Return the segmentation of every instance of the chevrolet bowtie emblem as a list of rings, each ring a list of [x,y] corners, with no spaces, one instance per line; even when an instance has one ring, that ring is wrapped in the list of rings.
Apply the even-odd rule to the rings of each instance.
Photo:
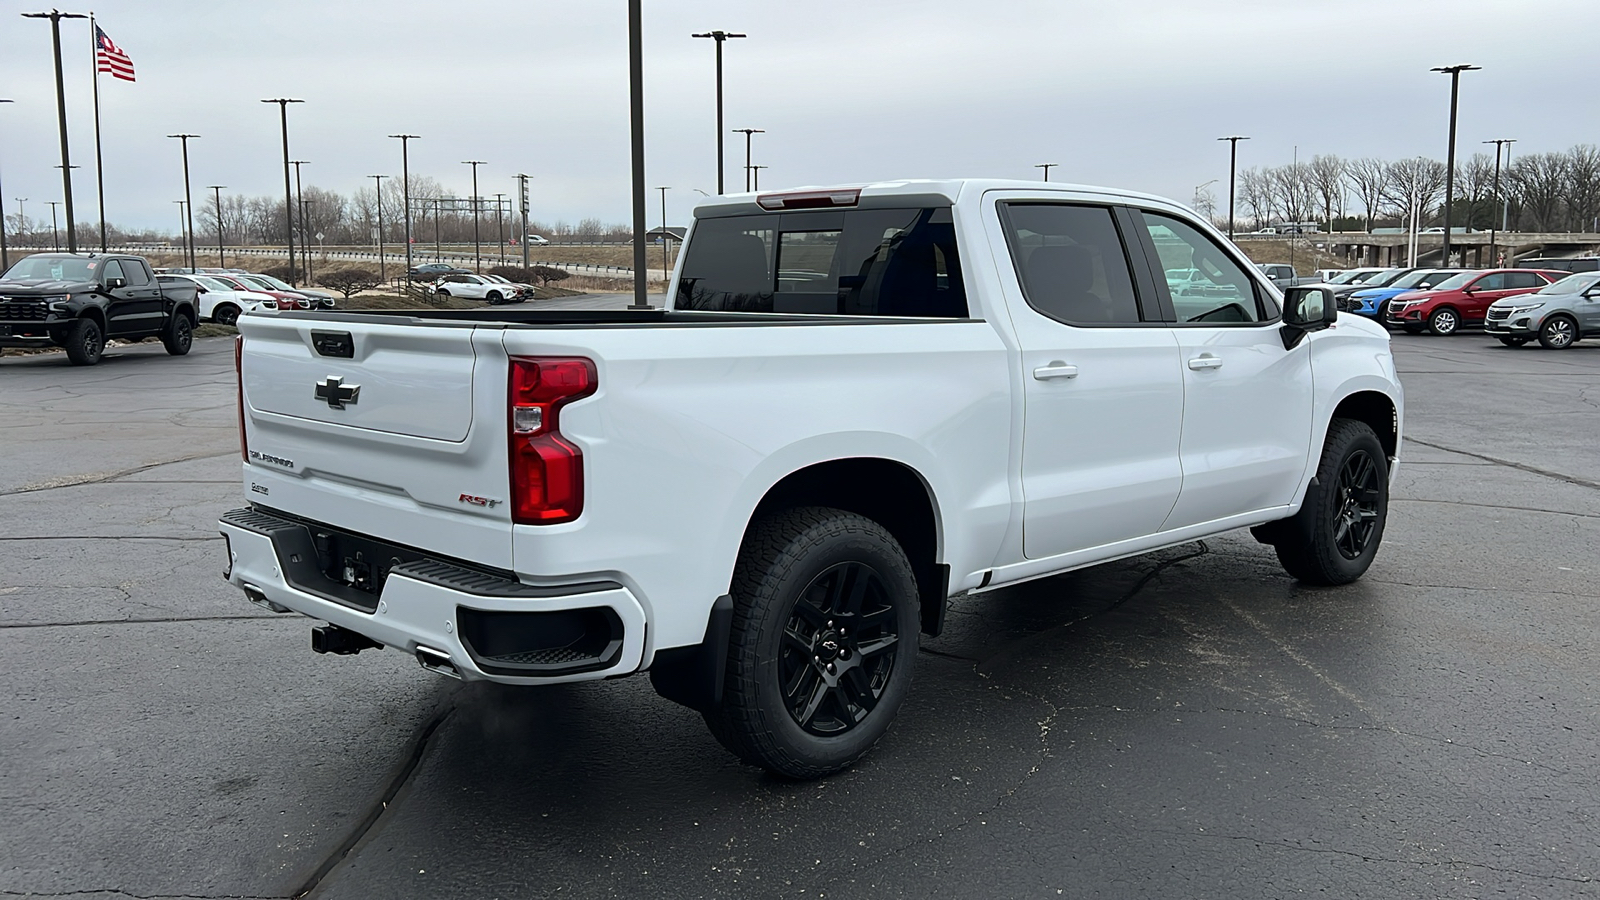
[[[355,384],[347,385],[343,384],[342,376],[329,376],[315,384],[314,394],[316,399],[323,400],[333,409],[343,409],[346,404],[354,404],[358,402],[360,386]]]

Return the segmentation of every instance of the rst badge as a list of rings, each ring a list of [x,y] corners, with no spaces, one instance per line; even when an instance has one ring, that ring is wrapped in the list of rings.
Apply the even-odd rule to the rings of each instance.
[[[459,495],[458,502],[465,504],[492,509],[498,506],[503,501],[496,499],[492,499],[463,493]]]

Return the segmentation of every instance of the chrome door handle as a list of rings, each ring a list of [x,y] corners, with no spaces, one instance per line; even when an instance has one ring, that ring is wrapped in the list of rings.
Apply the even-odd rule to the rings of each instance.
[[[1059,361],[1053,361],[1049,364],[1034,369],[1033,376],[1036,380],[1047,380],[1059,378],[1075,378],[1078,374],[1078,367]]]
[[[1187,364],[1189,369],[1197,371],[1220,368],[1223,364],[1223,360],[1217,357],[1209,355],[1202,355],[1202,356],[1188,360]]]

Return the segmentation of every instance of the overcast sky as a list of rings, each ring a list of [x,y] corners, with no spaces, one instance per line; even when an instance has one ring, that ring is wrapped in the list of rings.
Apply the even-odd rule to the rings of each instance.
[[[807,0],[783,3],[730,0],[644,0],[648,184],[669,186],[669,220],[683,223],[696,190],[716,191],[713,47],[689,33],[719,28],[751,35],[726,45],[726,126],[765,128],[754,140],[764,188],[912,177],[1039,177],[1034,163],[1060,163],[1051,180],[1113,185],[1190,200],[1196,186],[1215,178],[1219,201],[1226,203],[1227,152],[1215,137],[1242,133],[1240,168],[1329,152],[1349,157],[1445,156],[1449,79],[1427,69],[1461,62],[1485,67],[1462,77],[1459,153],[1470,156],[1486,138],[1517,137],[1516,153],[1562,149],[1595,139],[1600,97],[1600,0]],[[531,174],[534,215],[543,221],[629,218],[626,4],[621,0],[461,0],[457,2],[297,0],[97,0],[98,21],[138,67],[135,85],[101,76],[107,219],[130,227],[175,227],[183,185],[178,142],[163,135],[189,130],[195,196],[212,183],[254,196],[283,190],[277,109],[258,100],[287,95],[308,101],[290,108],[290,146],[309,184],[346,192],[401,169],[397,132],[413,132],[411,170],[469,194],[468,159],[481,159],[480,192],[511,192],[517,171]],[[35,220],[61,195],[49,24],[17,15],[43,6],[0,0],[0,98],[0,168],[7,213],[24,197]],[[87,22],[62,23],[76,205],[82,220],[95,219],[90,40]],[[728,134],[728,186],[742,189],[743,137]]]

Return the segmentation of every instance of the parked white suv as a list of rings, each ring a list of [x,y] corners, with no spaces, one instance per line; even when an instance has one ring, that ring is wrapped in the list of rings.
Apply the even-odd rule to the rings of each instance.
[[[708,199],[698,209],[664,310],[285,312],[241,319],[240,385],[245,507],[223,517],[231,581],[259,606],[321,618],[313,648],[337,654],[391,646],[443,675],[524,685],[593,680],[649,671],[658,693],[699,710],[718,739],[740,758],[790,777],[817,777],[851,765],[885,733],[914,675],[919,633],[939,634],[949,600],[978,605],[994,589],[1247,526],[1303,582],[1340,585],[1362,576],[1380,547],[1404,404],[1384,329],[1335,310],[1327,288],[1277,289],[1221,235],[1187,209],[1151,195],[1055,183],[917,181]],[[1176,294],[1163,273],[1178,270],[1207,289]]]
[[[505,280],[474,274],[452,274],[441,277],[434,288],[437,295],[483,300],[492,303],[509,302],[532,290]]]
[[[234,325],[242,312],[277,308],[276,298],[268,294],[251,291],[236,290],[228,283],[203,275],[176,274],[157,276],[163,283],[169,280],[189,282],[197,287],[200,319],[226,325]]]

